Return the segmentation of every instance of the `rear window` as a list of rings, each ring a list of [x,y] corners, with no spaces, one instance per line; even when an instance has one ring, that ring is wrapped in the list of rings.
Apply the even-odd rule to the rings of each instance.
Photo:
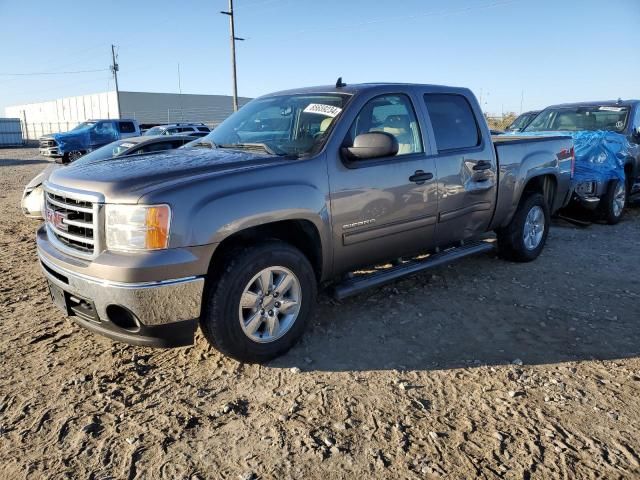
[[[135,126],[133,122],[119,122],[119,129],[121,133],[135,133],[136,131]]]
[[[453,94],[425,94],[424,99],[433,128],[438,151],[443,151],[476,147],[480,142],[480,137],[476,120],[470,105],[464,96]]]

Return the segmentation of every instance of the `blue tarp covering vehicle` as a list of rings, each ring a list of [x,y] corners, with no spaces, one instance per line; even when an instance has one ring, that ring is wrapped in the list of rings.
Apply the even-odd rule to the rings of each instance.
[[[64,162],[72,161],[86,153],[116,140],[140,135],[138,123],[134,120],[118,120],[106,119],[104,120],[91,120],[80,124],[70,131],[45,136],[40,139],[40,154],[45,156],[62,158]]]
[[[612,224],[620,220],[629,194],[640,191],[640,101],[635,100],[619,101],[593,102],[552,106],[545,109],[519,135],[551,135],[555,133],[572,136],[574,140],[575,166],[573,203],[597,211],[600,217]]]

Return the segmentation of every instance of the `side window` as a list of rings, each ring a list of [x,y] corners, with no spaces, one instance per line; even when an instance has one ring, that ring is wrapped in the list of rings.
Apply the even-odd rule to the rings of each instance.
[[[109,121],[104,121],[106,122],[100,122],[96,124],[95,131],[97,134],[102,135],[106,135],[115,136],[116,134],[115,128],[113,122]]]
[[[135,133],[136,131],[135,126],[133,122],[119,122],[118,126],[121,133]]]
[[[425,94],[424,98],[434,132],[437,147],[439,152],[449,150],[471,148],[480,144],[480,138],[478,126],[470,104],[464,96],[455,94]]]
[[[167,135],[171,135],[175,134],[179,131],[178,128],[167,128],[164,133]]]
[[[156,142],[146,146],[142,148],[142,152],[136,152],[138,153],[142,153],[155,152],[159,151],[168,150],[172,148],[172,144],[169,142]]]
[[[636,105],[635,111],[634,120],[632,125],[634,130],[637,131],[638,128],[640,128],[640,103]]]
[[[399,146],[397,156],[401,155],[424,152],[420,136],[420,132],[414,109],[409,98],[402,94],[379,96],[369,101],[362,109],[354,121],[349,132],[349,141],[352,143],[356,136],[364,133],[375,132],[384,132],[393,135],[398,142]]]
[[[207,127],[197,127],[197,130],[201,132],[210,132],[210,129]]]

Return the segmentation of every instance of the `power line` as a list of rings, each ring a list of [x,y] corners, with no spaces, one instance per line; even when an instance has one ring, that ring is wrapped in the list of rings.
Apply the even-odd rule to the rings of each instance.
[[[111,69],[102,69],[82,70],[74,71],[52,72],[31,72],[25,73],[27,72],[11,73],[0,73],[1,76],[29,76],[52,75],[59,75],[74,74],[91,73],[107,71]]]

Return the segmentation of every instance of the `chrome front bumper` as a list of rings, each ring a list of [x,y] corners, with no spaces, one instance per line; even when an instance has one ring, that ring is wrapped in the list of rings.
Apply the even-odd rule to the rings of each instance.
[[[59,153],[59,151],[58,147],[40,147],[39,150],[40,155],[48,157],[59,157],[63,156]]]
[[[199,318],[204,284],[204,277],[192,277],[154,282],[127,283],[115,282],[79,275],[49,262],[39,255],[42,269],[48,280],[72,295],[87,299],[93,302],[98,318],[102,321],[110,321],[106,310],[109,305],[117,305],[125,308],[134,314],[142,326],[151,326]]]
[[[128,343],[147,346],[164,347],[184,346],[192,344],[200,313],[204,283],[204,277],[191,277],[153,282],[128,283],[108,281],[79,274],[47,260],[38,250],[41,267],[46,278],[53,286],[49,288],[59,292],[63,305],[59,305],[70,318],[83,327],[116,340]],[[123,327],[114,314],[117,310],[129,312],[134,323]],[[78,305],[83,306],[79,312]]]

